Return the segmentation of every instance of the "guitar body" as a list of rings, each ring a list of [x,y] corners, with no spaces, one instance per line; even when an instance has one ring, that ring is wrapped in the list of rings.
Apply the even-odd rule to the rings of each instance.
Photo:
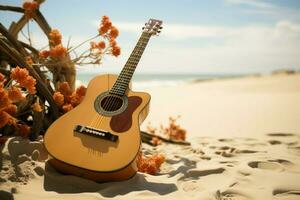
[[[112,88],[117,78],[115,75],[102,75],[96,77],[90,81],[85,97],[81,104],[62,116],[51,125],[47,131],[44,138],[45,146],[52,158],[49,161],[52,166],[63,173],[79,176],[99,182],[124,180],[133,176],[137,171],[136,161],[141,143],[139,127],[146,117],[149,109],[150,95],[142,92],[133,92],[128,88],[125,95],[127,104],[122,112],[109,116],[100,114],[95,107],[95,102],[97,98]],[[73,130],[78,125],[85,127],[90,127],[96,130],[102,130],[112,134],[118,138],[116,141],[104,139],[90,134],[85,134]]]

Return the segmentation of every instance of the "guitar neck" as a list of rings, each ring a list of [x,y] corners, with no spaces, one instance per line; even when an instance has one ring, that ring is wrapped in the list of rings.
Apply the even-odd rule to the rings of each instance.
[[[143,32],[138,41],[135,47],[126,63],[112,88],[109,93],[121,96],[125,95],[125,93],[128,87],[130,81],[138,64],[143,53],[148,43],[151,36],[151,34],[149,33]]]

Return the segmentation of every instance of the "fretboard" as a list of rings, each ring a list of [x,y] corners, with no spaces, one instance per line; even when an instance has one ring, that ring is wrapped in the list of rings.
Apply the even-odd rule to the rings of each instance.
[[[121,96],[125,95],[127,89],[129,85],[129,83],[131,79],[143,53],[146,47],[151,36],[151,34],[143,32],[136,45],[125,65],[122,70],[115,83],[111,89],[109,93]]]

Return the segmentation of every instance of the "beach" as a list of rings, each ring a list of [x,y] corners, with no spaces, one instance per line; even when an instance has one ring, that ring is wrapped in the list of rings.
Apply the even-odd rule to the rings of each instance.
[[[19,138],[12,138],[7,141],[5,146],[1,146],[0,199],[31,200],[43,199],[47,200],[54,199],[70,200],[83,199],[87,200],[102,199],[177,199],[230,200],[270,199],[293,200],[300,199],[300,124],[300,73],[291,74],[279,73],[278,74],[260,75],[230,78],[221,78],[175,85],[151,86],[142,90],[151,94],[150,113],[140,129],[146,131],[149,125],[159,129],[160,125],[167,126],[169,117],[181,116],[176,122],[187,131],[187,140],[192,144],[188,146],[164,143],[155,147],[147,144],[142,144],[142,150],[145,155],[163,154],[166,159],[157,175],[150,175],[138,172],[134,177],[126,181],[107,183],[98,183],[78,177],[58,173],[46,162],[49,157],[43,145],[43,138],[33,142]],[[140,89],[133,83],[133,90]]]
[[[259,137],[265,133],[279,132],[300,133],[300,107],[298,104],[300,101],[300,74],[288,75],[284,73],[281,74],[254,76],[250,76],[231,78],[219,78],[192,84],[183,84],[172,87],[165,86],[159,87],[146,88],[145,91],[151,94],[150,112],[148,117],[142,127],[145,128],[149,122],[155,126],[168,123],[168,117],[173,116],[182,115],[178,122],[187,129],[189,138],[200,136],[225,137],[239,136],[240,137]]]

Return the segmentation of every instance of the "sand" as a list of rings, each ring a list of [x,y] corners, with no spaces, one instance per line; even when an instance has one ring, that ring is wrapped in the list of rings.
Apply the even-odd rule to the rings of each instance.
[[[164,144],[154,147],[143,143],[143,152],[147,155],[161,153],[165,155],[166,161],[162,166],[161,171],[155,176],[139,173],[131,179],[126,181],[100,184],[74,176],[63,175],[55,171],[47,162],[48,155],[43,146],[42,138],[34,142],[30,142],[21,138],[12,138],[1,148],[0,161],[0,199],[33,200],[43,199],[47,200],[54,199],[70,200],[83,199],[87,200],[102,199],[184,199],[223,200],[273,199],[290,200],[300,199],[300,127],[299,123],[300,75],[275,75],[260,77],[250,77],[202,82],[174,87],[154,88],[148,88],[152,95],[152,104],[149,119],[154,126],[166,122],[169,115],[182,115],[179,123],[188,130],[188,138],[191,142],[191,146],[185,146],[170,144]]]
[[[174,116],[181,115],[181,119],[178,122],[188,130],[189,139],[200,136],[229,137],[235,136],[244,137],[260,137],[263,133],[282,132],[300,133],[300,108],[299,104],[300,100],[300,74],[287,75],[283,74],[277,75],[253,76],[247,77],[228,79],[215,80],[171,87],[155,87],[144,89],[151,94],[150,113],[142,127],[145,129],[149,122],[154,126],[158,126],[161,124],[167,124],[169,116]]]

